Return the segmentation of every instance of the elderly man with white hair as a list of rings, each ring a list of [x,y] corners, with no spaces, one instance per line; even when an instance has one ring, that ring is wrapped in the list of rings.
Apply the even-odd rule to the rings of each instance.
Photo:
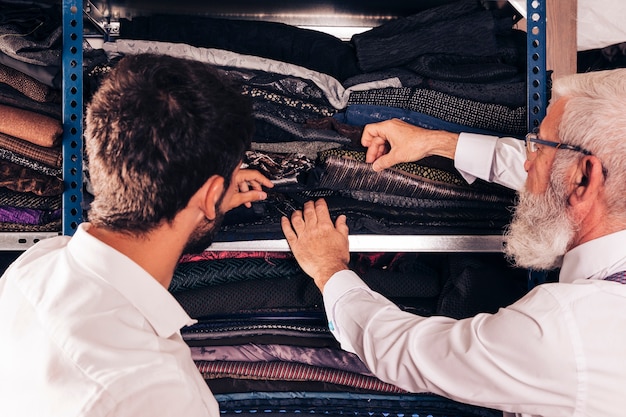
[[[626,406],[623,384],[626,376],[626,251],[626,68],[567,76],[555,81],[547,114],[538,131],[528,134],[524,140],[425,130],[394,119],[366,126],[361,143],[368,148],[367,159],[376,171],[434,154],[454,159],[456,167],[469,182],[478,177],[519,189],[519,200],[506,235],[506,253],[516,266],[544,270],[560,267],[559,282],[539,285],[518,301],[494,314],[481,314],[461,320],[438,316],[422,317],[403,311],[370,288],[349,268],[348,229],[344,215],[332,222],[324,199],[306,203],[303,209],[282,220],[283,231],[296,258],[322,292],[331,330],[344,349],[356,353],[379,378],[412,392],[431,392],[466,403],[503,410],[505,415],[530,416],[624,416]]]

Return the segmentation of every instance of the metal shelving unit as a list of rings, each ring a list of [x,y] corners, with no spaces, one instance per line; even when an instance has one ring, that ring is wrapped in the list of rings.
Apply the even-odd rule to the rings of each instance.
[[[0,250],[23,250],[42,239],[60,234],[72,235],[82,219],[82,81],[83,3],[76,0],[63,0],[63,118],[64,133],[63,142],[63,178],[65,189],[63,196],[63,224],[62,231],[58,233],[0,233]],[[375,251],[442,252],[497,252],[502,250],[504,240],[502,236],[488,235],[350,235],[351,250],[357,252]],[[528,130],[536,128],[545,115],[547,104],[546,48],[546,0],[527,0],[527,40],[528,62],[527,74],[528,88]],[[213,250],[251,250],[288,251],[288,246],[285,239],[237,242],[216,242],[209,248]],[[97,19],[106,26],[110,27],[110,16],[101,16]],[[88,1],[87,6],[93,8],[93,4]]]
[[[62,55],[63,80],[62,89],[62,120],[64,133],[62,143],[64,192],[62,198],[62,229],[58,232],[0,232],[0,250],[24,250],[41,240],[62,234],[71,236],[82,219],[81,203],[82,199],[82,44],[83,36],[82,3],[75,0],[63,0],[62,9],[63,40]]]

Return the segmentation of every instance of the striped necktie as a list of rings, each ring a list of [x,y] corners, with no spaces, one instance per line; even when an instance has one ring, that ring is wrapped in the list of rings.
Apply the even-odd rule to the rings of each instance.
[[[626,284],[626,271],[622,271],[615,273],[603,279],[605,280],[614,281],[618,282],[622,284]]]

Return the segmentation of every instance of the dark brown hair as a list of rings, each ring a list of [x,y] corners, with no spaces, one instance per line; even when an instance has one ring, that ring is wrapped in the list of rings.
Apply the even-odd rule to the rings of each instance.
[[[253,130],[250,102],[219,76],[213,67],[201,62],[151,54],[141,54],[123,57],[95,93],[87,110],[85,134],[89,173],[94,192],[94,200],[89,211],[89,220],[94,224],[120,231],[139,232],[149,231],[164,220],[171,221],[209,177],[216,175],[224,177],[227,186],[235,169],[249,146]]]

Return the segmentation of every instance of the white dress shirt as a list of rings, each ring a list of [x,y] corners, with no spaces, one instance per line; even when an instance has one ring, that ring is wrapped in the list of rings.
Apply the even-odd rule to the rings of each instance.
[[[525,140],[508,137],[497,138],[499,137],[468,133],[460,133],[454,160],[455,167],[470,185],[477,178],[490,182],[494,182],[515,190],[521,190],[525,182],[527,174],[523,167],[526,159]]]
[[[192,361],[189,349],[180,336],[180,327],[194,323],[168,291],[144,270],[125,256],[87,233],[88,224],[81,224],[72,239],[65,236],[43,240],[25,252],[6,272],[0,280],[0,416],[49,417],[180,417],[219,416],[218,404]]]
[[[498,409],[521,416],[581,416],[622,417],[626,412],[626,397],[623,386],[626,372],[626,285],[602,279],[615,272],[626,270],[626,230],[580,245],[565,255],[558,284],[544,284],[535,288],[519,301],[493,314],[481,314],[462,321],[439,316],[422,317],[402,311],[384,297],[373,291],[352,271],[341,271],[334,275],[324,286],[324,302],[331,330],[344,349],[357,354],[380,379],[412,392],[432,392],[466,403]],[[522,165],[525,158],[524,141],[461,133],[454,164],[469,182],[479,178],[520,189],[527,177]]]
[[[480,314],[470,319],[460,320],[437,316],[426,318],[402,311],[382,296],[374,292],[352,271],[342,271],[334,275],[324,286],[324,302],[331,330],[344,349],[357,354],[379,378],[412,392],[432,392],[463,402],[502,410],[524,416],[588,416],[623,417],[626,409],[626,397],[623,386],[626,374],[626,285],[600,279],[611,273],[626,270],[626,230],[581,245],[565,256],[559,283],[539,285],[517,302],[492,314]]]

